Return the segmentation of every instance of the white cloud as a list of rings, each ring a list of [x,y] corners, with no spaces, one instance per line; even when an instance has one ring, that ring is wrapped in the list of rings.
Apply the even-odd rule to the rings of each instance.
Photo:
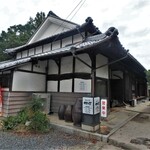
[[[98,0],[90,1],[92,0],[87,0],[82,7],[77,13],[72,20],[72,21],[80,24],[84,23],[86,18],[90,16],[92,17],[96,26],[104,33],[110,26],[116,27],[119,31],[119,38],[121,42],[125,48],[130,50],[130,53],[134,56],[148,69],[150,69],[150,51],[149,53],[150,46],[149,42],[150,36],[150,20],[149,22],[150,14],[150,0],[127,0],[123,1],[117,0]],[[12,0],[14,1],[6,0],[0,0],[1,5],[0,6],[0,16],[1,22],[0,27],[0,31],[5,30],[9,27],[16,24],[25,24],[29,19],[29,17],[35,17],[36,13],[42,11],[47,13],[51,10],[59,16],[65,19],[80,1],[81,0],[61,0],[63,1],[57,0]],[[68,18],[72,18],[73,14]]]

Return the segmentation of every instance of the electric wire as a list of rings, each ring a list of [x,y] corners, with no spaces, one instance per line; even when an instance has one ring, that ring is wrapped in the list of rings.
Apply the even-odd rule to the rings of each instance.
[[[84,1],[80,6],[75,13],[71,18],[70,21],[72,20],[79,11],[84,4],[86,0],[84,0]]]
[[[86,0],[83,1],[83,0],[80,0],[80,2],[75,6],[75,8],[69,13],[69,15],[66,17],[66,21],[71,15],[77,9],[77,11],[75,12],[75,14],[71,17],[71,21],[81,8],[85,2]],[[57,29],[55,30],[54,35],[58,30],[65,22],[64,20]],[[55,42],[58,38],[61,35],[56,36],[56,38],[52,42]],[[82,33],[79,30],[77,30],[79,33],[83,37]],[[77,9],[78,6],[80,5],[80,7]],[[63,32],[64,28],[62,29]],[[82,3],[82,1],[84,2]],[[81,4],[81,5],[80,4]]]
[[[76,9],[81,3],[83,0],[80,0],[80,1],[75,7],[69,14],[65,19],[67,20]],[[53,34],[55,34],[62,25],[63,25],[65,21],[63,21],[60,25],[54,32]],[[63,27],[63,29],[64,29],[64,28]]]

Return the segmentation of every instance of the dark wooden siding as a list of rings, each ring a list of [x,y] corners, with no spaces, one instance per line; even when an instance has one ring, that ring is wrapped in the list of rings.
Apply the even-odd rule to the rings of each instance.
[[[84,96],[90,96],[90,94],[86,93],[67,93],[69,92],[63,93],[65,92],[61,93],[62,92],[58,93],[57,92],[55,93],[51,93],[51,111],[55,113],[57,113],[60,105],[62,104],[69,105],[74,105],[76,100],[79,98],[82,98]]]

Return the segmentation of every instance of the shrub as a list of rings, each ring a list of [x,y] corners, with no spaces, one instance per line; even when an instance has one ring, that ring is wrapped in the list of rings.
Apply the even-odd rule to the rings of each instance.
[[[33,116],[32,116],[30,120],[31,122],[29,125],[29,129],[33,131],[38,132],[39,131],[40,132],[44,132],[48,131],[49,127],[50,127],[50,123],[48,118],[47,118],[46,114],[45,114],[40,111],[35,111]]]
[[[29,108],[33,111],[31,112],[35,112],[41,110],[42,110],[43,105],[42,100],[42,99],[36,96],[33,96],[32,100],[29,106]]]
[[[18,124],[17,119],[17,118],[18,117],[11,116],[7,117],[7,118],[3,120],[3,129],[5,130],[6,129],[7,130],[11,130],[15,128]]]
[[[16,116],[12,116],[8,117],[7,118],[3,120],[3,129],[6,130],[11,130],[18,129],[19,126],[23,127],[25,129],[37,132],[45,132],[49,130],[50,126],[50,122],[46,114],[45,115],[42,111],[43,104],[42,106],[42,100],[40,98],[34,97],[33,97],[29,106],[28,107],[24,107]],[[26,127],[26,123],[29,122],[29,123]]]
[[[20,123],[25,124],[26,122],[29,118],[29,109],[27,107],[23,108],[20,112],[19,111],[16,118],[18,123]]]

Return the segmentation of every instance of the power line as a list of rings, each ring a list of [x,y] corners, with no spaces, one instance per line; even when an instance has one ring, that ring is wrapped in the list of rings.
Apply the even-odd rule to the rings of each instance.
[[[83,0],[81,0],[71,12],[67,17],[66,19],[68,19],[68,18],[75,10],[80,4]]]
[[[77,10],[70,20],[70,22],[79,11],[84,4],[86,0],[84,0],[84,1]]]
[[[75,7],[69,14],[65,19],[67,20],[75,10],[80,4],[83,0],[80,0],[80,1]],[[55,34],[58,30],[64,23],[66,21],[63,21],[60,25],[55,31],[53,34]],[[63,29],[64,29],[64,28],[63,27]]]
[[[66,20],[69,18],[69,16],[71,16],[71,15],[77,9],[77,11],[75,13],[71,18],[70,20],[72,20],[74,17],[78,12],[81,8],[85,2],[86,0],[83,1],[83,0],[80,0],[80,2],[75,6],[75,8],[70,12],[69,15],[66,17]],[[59,27],[55,30],[54,35],[58,30],[64,24],[65,21],[62,22]],[[55,42],[59,36],[59,35],[52,41]],[[82,37],[84,36],[81,33],[79,30],[78,31],[81,34]],[[80,5],[80,7],[77,9],[78,6]],[[82,1],[84,2],[82,3]],[[64,30],[64,28],[62,30]],[[82,3],[82,4],[81,3]],[[80,5],[81,4],[81,5]]]

